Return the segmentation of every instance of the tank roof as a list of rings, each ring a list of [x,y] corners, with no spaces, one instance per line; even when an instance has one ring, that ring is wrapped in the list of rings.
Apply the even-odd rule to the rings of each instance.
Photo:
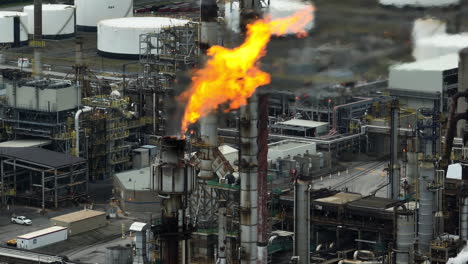
[[[174,26],[182,26],[190,22],[189,20],[163,17],[126,17],[124,18],[120,18],[103,20],[98,23],[98,26],[104,26],[124,28],[160,28]]]
[[[75,7],[71,5],[57,4],[43,4],[42,6],[42,10],[45,11],[49,11],[62,10],[72,8],[74,8]],[[34,5],[27,5],[29,6],[25,6],[23,10],[34,10]]]

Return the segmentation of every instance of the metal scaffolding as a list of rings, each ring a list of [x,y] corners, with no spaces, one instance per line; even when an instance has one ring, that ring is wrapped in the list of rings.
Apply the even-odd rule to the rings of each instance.
[[[1,196],[2,208],[13,201],[22,202],[34,205],[40,205],[44,209],[50,206],[58,207],[60,202],[71,201],[75,201],[87,195],[88,184],[87,169],[87,164],[86,160],[65,154],[40,148],[31,147],[27,148],[0,148],[0,155],[1,185]]]

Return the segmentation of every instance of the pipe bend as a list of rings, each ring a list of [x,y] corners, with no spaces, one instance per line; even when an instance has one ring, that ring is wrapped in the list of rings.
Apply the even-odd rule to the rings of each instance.
[[[94,109],[91,107],[87,106],[83,106],[83,108],[78,110],[75,114],[74,122],[75,127],[76,139],[76,156],[79,157],[79,132],[80,128],[79,123],[79,119],[82,113],[90,112]]]

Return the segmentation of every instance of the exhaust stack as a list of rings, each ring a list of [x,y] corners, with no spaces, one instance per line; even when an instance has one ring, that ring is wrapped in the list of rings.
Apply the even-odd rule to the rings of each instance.
[[[185,140],[174,137],[166,137],[162,138],[160,155],[152,169],[156,191],[162,199],[161,205],[162,215],[162,230],[159,237],[162,242],[162,256],[165,264],[177,264],[181,261],[188,264],[190,260],[187,240],[190,238],[191,231],[187,222],[186,215],[189,194],[193,191],[195,182],[193,166],[185,159]],[[182,250],[184,259],[179,260],[179,246]]]

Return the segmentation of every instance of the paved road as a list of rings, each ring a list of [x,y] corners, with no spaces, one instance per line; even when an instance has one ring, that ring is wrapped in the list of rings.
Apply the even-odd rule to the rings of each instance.
[[[349,163],[349,168],[347,173],[346,170],[331,175],[331,178],[328,176],[318,180],[313,183],[315,189],[326,188],[341,190],[347,188],[348,191],[353,192],[361,193],[363,196],[368,195],[387,182],[387,174],[382,170],[387,167],[387,162],[373,161],[371,162],[355,162]],[[386,186],[377,192],[376,196],[383,197],[387,196]]]

